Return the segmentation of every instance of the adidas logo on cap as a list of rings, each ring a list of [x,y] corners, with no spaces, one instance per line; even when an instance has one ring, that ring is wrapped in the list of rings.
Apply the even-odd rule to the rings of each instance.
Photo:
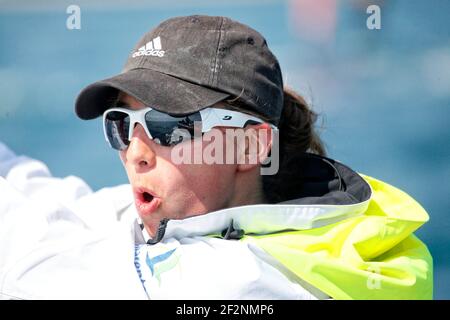
[[[146,45],[139,48],[138,51],[134,52],[132,56],[133,58],[138,57],[143,55],[150,56],[154,56],[163,57],[165,52],[166,51],[160,50],[162,49],[161,44],[161,40],[159,36],[155,38],[146,44]]]

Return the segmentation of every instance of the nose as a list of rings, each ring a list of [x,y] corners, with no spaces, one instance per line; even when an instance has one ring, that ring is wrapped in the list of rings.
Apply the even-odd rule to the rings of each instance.
[[[130,140],[130,143],[126,151],[126,158],[129,163],[135,168],[136,172],[141,173],[146,171],[150,169],[155,166],[156,160],[156,155],[154,149],[155,144],[147,135],[144,129],[141,124],[137,124],[133,130],[133,134]]]

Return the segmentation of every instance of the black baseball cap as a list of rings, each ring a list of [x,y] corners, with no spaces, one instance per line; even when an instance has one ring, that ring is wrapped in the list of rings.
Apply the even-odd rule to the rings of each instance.
[[[83,89],[76,99],[75,112],[82,119],[92,119],[98,117],[111,106],[111,102],[120,90],[134,97],[145,105],[169,114],[180,115],[192,113],[229,98],[238,98],[249,110],[269,118],[274,124],[278,124],[283,104],[283,82],[279,63],[268,47],[266,41],[262,35],[246,25],[226,17],[195,15],[168,19],[144,35],[129,55],[121,74],[94,83]]]

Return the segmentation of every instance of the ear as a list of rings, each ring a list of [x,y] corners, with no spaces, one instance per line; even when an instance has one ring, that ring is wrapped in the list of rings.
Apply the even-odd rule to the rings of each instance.
[[[238,152],[238,162],[237,171],[247,171],[260,166],[263,161],[267,158],[272,146],[272,130],[271,126],[267,122],[262,124],[252,125],[245,127],[245,148],[241,148]]]

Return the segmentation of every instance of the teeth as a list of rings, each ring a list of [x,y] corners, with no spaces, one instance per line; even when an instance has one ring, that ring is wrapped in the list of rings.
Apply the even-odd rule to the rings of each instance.
[[[152,195],[146,192],[143,193],[144,200],[148,202],[152,201],[153,197]]]

